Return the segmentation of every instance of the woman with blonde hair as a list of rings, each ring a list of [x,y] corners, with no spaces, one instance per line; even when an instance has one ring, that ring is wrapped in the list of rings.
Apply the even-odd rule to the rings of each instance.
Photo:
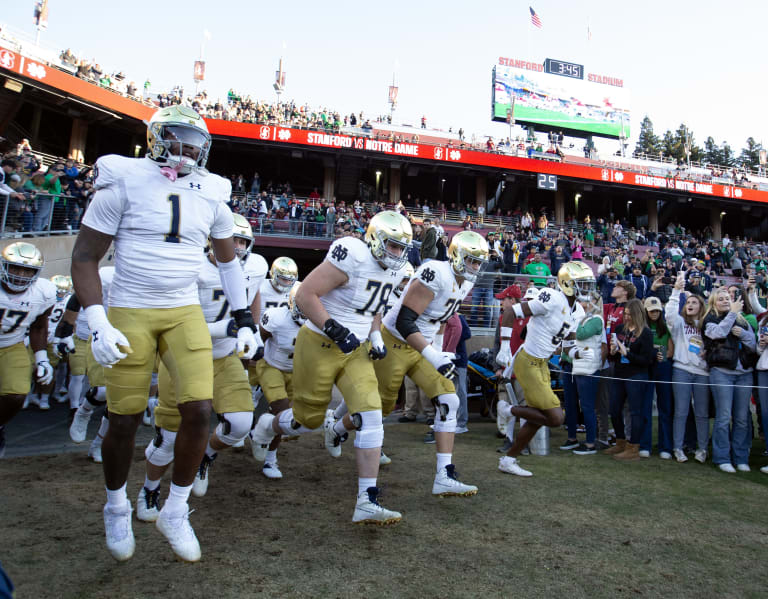
[[[686,425],[692,397],[693,401],[696,428],[697,444],[695,459],[701,463],[706,461],[709,436],[709,370],[704,357],[704,345],[701,332],[701,324],[706,306],[703,298],[695,294],[688,294],[682,312],[679,311],[680,296],[685,284],[685,275],[682,270],[678,275],[665,310],[666,323],[670,330],[674,347],[672,370],[672,390],[674,399],[672,444],[674,457],[680,464],[688,460],[683,450]]]
[[[616,446],[605,451],[619,460],[632,461],[639,459],[639,450],[644,430],[647,425],[649,394],[647,390],[649,377],[649,369],[655,357],[652,332],[647,325],[643,303],[637,299],[631,299],[626,304],[623,314],[623,322],[611,333],[610,348],[611,360],[615,362],[614,375],[610,405],[611,418],[617,439]],[[626,437],[623,414],[625,401],[629,403],[629,409],[631,417],[631,430],[628,441]]]
[[[713,449],[713,461],[721,471],[729,473],[750,471],[748,462],[751,445],[750,413],[749,406],[754,366],[757,362],[756,337],[751,327],[741,314],[744,306],[742,298],[738,297],[733,302],[727,289],[721,288],[711,294],[702,325],[706,360],[710,370],[710,379],[716,412],[712,441]]]

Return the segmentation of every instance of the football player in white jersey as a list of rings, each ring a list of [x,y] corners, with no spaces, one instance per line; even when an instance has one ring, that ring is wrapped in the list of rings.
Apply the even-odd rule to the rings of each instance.
[[[35,381],[46,386],[53,380],[53,372],[46,349],[47,345],[48,319],[56,298],[56,286],[48,280],[38,278],[44,264],[43,255],[34,245],[24,242],[15,242],[5,247],[0,254],[0,459],[5,453],[5,426],[22,407],[31,386],[29,374],[32,366],[24,340],[29,329],[29,343],[34,353]]]
[[[48,344],[47,348],[49,360],[56,375],[60,360],[53,344],[56,327],[63,315],[72,289],[71,277],[64,275],[54,275],[50,280],[56,287],[56,299],[48,321]],[[50,384],[45,386],[35,382],[32,390],[25,400],[23,408],[25,409],[30,405],[36,405],[43,411],[50,409],[50,397],[56,381],[56,376]]]
[[[512,416],[526,419],[525,423],[515,437],[512,447],[499,459],[499,471],[526,477],[533,475],[519,465],[517,458],[541,426],[557,427],[563,424],[564,416],[559,399],[551,389],[548,360],[567,337],[572,333],[574,312],[583,311],[576,297],[582,294],[579,290],[582,283],[594,285],[594,276],[590,268],[583,263],[577,262],[578,268],[572,268],[573,261],[562,266],[558,273],[558,288],[541,288],[535,299],[515,304],[512,310],[504,313],[500,332],[501,348],[496,357],[496,362],[507,369],[512,363],[515,376],[523,391],[527,406],[514,405],[502,408]],[[509,343],[512,321],[527,316],[531,317],[527,325],[526,339],[514,358],[514,364]]]
[[[269,307],[262,315],[260,323],[261,338],[265,341],[264,356],[256,363],[256,374],[267,402],[270,414],[277,415],[290,407],[293,396],[293,362],[296,338],[302,325],[307,321],[294,299],[301,283],[296,282],[289,293],[288,306]],[[282,436],[278,434],[272,439],[265,457],[262,472],[267,478],[274,479],[283,478],[277,462],[277,450]]]
[[[353,522],[383,525],[399,522],[401,514],[382,507],[378,501],[379,490],[376,486],[383,438],[382,409],[376,377],[371,360],[382,358],[385,352],[380,331],[380,319],[389,301],[391,292],[400,282],[412,236],[411,225],[405,217],[393,211],[382,211],[371,219],[364,241],[353,237],[341,237],[332,244],[324,262],[314,269],[303,282],[296,296],[296,303],[307,320],[297,336],[293,372],[294,392],[293,407],[277,415],[262,414],[251,436],[259,447],[253,451],[257,459],[265,460],[269,444],[276,434],[294,435],[316,430],[323,422],[335,383],[349,405],[349,413],[335,425],[341,430],[332,431],[338,443],[349,431],[356,430],[355,443],[358,472],[358,490]]]
[[[196,562],[201,557],[200,545],[189,522],[187,500],[207,443],[213,386],[213,367],[211,338],[199,302],[196,283],[209,237],[218,263],[223,288],[237,327],[237,348],[249,359],[257,349],[253,319],[248,308],[244,280],[232,237],[233,217],[227,205],[231,194],[231,182],[204,170],[211,142],[204,120],[192,109],[177,105],[158,110],[148,122],[146,158],[128,158],[112,154],[96,161],[95,194],[85,214],[72,255],[72,274],[76,295],[84,307],[92,335],[91,351],[105,371],[110,424],[102,448],[107,494],[104,518],[108,551],[119,561],[131,558],[135,549],[126,483],[133,453],[135,433],[145,411],[155,358],[158,352],[174,382],[182,419],[176,441],[171,491],[155,524],[180,559]],[[115,246],[115,274],[109,296],[109,315],[103,307],[98,264],[114,240]]]
[[[398,392],[406,374],[437,406],[434,426],[437,455],[437,469],[431,493],[442,496],[469,496],[477,493],[477,487],[460,482],[457,478],[452,457],[459,399],[452,379],[455,373],[454,354],[442,351],[444,324],[458,309],[464,299],[471,290],[478,273],[489,256],[488,244],[482,236],[473,231],[465,231],[455,234],[448,249],[448,261],[428,261],[417,270],[401,298],[383,319],[382,334],[387,351],[386,356],[374,364],[385,417],[391,412],[397,400]]]

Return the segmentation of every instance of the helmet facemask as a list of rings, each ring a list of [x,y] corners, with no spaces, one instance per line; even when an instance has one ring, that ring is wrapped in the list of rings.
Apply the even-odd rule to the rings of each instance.
[[[379,230],[374,233],[373,238],[370,243],[371,251],[376,260],[386,267],[395,270],[400,270],[405,265],[410,244],[390,237],[383,230]],[[390,243],[403,249],[399,255],[392,252],[389,248]]]
[[[242,235],[234,234],[232,239],[238,239],[242,240],[246,242],[246,247],[240,247],[235,243],[235,253],[238,258],[241,262],[245,261],[250,253],[254,242],[253,238]]]
[[[460,260],[453,260],[452,265],[454,273],[469,282],[475,282],[487,260],[467,253],[463,248],[458,248],[458,256]]]
[[[200,129],[180,124],[159,123],[150,123],[150,130],[154,137],[154,146],[149,149],[150,156],[156,161],[164,163],[175,170],[180,174],[188,174],[198,168],[203,168],[206,164],[211,143],[210,135]]]
[[[41,271],[41,267],[25,265],[14,264],[2,259],[0,274],[0,278],[9,290],[18,293],[26,290],[36,281],[39,276]],[[33,274],[10,273],[10,269],[14,267],[28,271],[32,271]]]
[[[280,293],[284,293],[292,288],[295,282],[296,282],[296,278],[288,276],[278,273],[276,277],[269,279],[274,289]]]

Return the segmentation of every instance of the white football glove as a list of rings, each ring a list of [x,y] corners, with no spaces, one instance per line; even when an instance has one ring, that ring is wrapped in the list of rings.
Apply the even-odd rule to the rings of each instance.
[[[259,335],[255,335],[252,329],[248,327],[242,327],[237,330],[237,345],[236,350],[238,355],[244,359],[251,359],[256,353],[259,348],[264,346]]]
[[[455,354],[451,352],[439,352],[429,345],[422,350],[422,356],[430,362],[440,374],[448,378],[452,378],[455,373],[456,366],[453,360],[455,359]]]
[[[496,356],[495,360],[500,367],[507,368],[512,366],[513,356],[511,351],[511,347],[508,341],[502,340],[500,349]]]
[[[46,350],[40,350],[34,353],[36,364],[36,382],[44,386],[49,384],[53,380],[54,370],[49,361]]]
[[[85,311],[92,337],[91,348],[95,360],[104,367],[109,368],[132,352],[130,345],[126,337],[109,323],[103,305],[95,304],[86,308]],[[125,352],[121,351],[117,346],[122,346]]]
[[[369,336],[371,345],[369,352],[369,356],[371,360],[379,360],[386,357],[387,351],[386,345],[385,345],[380,331],[372,331]]]

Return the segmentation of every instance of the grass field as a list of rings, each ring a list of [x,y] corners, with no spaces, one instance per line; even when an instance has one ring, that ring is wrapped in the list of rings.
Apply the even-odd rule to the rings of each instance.
[[[422,444],[423,424],[387,425],[385,450],[394,460],[381,474],[385,505],[404,512],[399,526],[383,529],[351,525],[356,485],[351,441],[338,461],[328,456],[318,435],[282,444],[280,462],[285,479],[275,482],[264,479],[248,451],[220,456],[214,467],[207,497],[190,501],[196,510],[191,519],[204,551],[199,564],[180,564],[154,526],[133,520],[138,552],[129,562],[118,564],[105,552],[101,514],[104,497],[101,469],[78,454],[0,460],[0,559],[17,586],[17,597],[372,597],[563,597],[765,597],[768,584],[768,477],[755,470],[748,474],[722,474],[712,466],[650,459],[625,465],[602,455],[579,457],[557,450],[565,432],[553,431],[551,456],[520,459],[535,475],[527,480],[498,472],[493,423],[470,423],[471,431],[457,438],[455,460],[462,479],[479,486],[479,494],[471,498],[435,498],[430,495],[435,446]],[[128,485],[130,498],[135,498],[143,479],[143,452],[138,449]],[[753,449],[753,466],[766,464],[760,440]]]

